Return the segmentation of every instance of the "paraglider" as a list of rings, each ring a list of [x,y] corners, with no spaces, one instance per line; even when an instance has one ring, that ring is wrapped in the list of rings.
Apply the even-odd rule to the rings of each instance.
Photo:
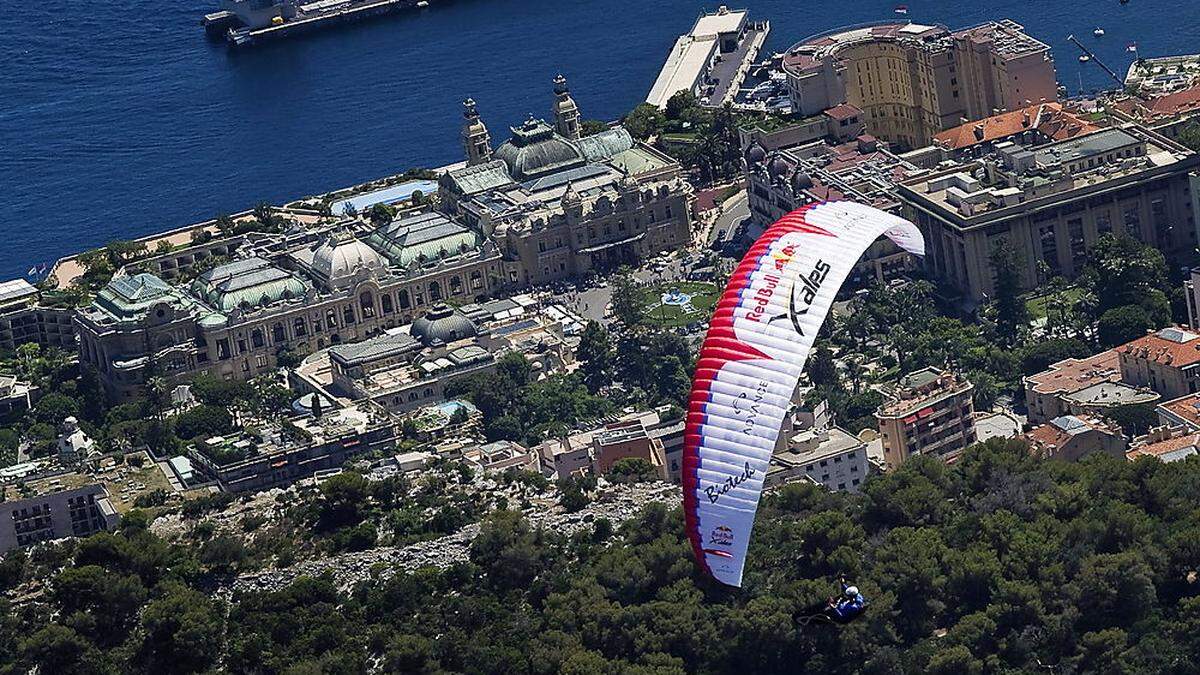
[[[796,622],[801,625],[806,625],[813,621],[822,620],[841,625],[849,623],[863,614],[868,603],[857,587],[846,583],[845,577],[840,578],[841,591],[839,595],[830,598],[825,602],[798,613],[795,617]]]
[[[682,475],[686,528],[698,565],[715,579],[730,586],[740,587],[753,522],[771,455],[809,352],[837,292],[860,256],[881,234],[914,255],[924,255],[924,241],[918,229],[907,220],[861,204],[839,201],[813,204],[791,212],[769,227],[744,256],[718,303],[699,354],[686,419]]]

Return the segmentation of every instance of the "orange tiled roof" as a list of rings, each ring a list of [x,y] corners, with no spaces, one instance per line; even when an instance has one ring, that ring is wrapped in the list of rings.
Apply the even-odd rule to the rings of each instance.
[[[1034,428],[1024,434],[1025,439],[1029,442],[1031,446],[1045,446],[1052,445],[1057,447],[1061,447],[1070,439],[1070,435],[1054,425],[1047,423]]]
[[[1115,350],[1106,350],[1090,357],[1079,359],[1069,358],[1051,365],[1048,370],[1028,377],[1027,382],[1033,384],[1033,390],[1042,394],[1073,393],[1102,382],[1116,382],[1121,380],[1119,356]]]
[[[1145,444],[1131,449],[1125,454],[1128,459],[1133,460],[1141,456],[1159,456],[1190,447],[1200,447],[1200,433],[1190,433],[1183,435]]]
[[[1197,409],[1197,405],[1200,404],[1200,393],[1190,394],[1161,404],[1158,406],[1172,413],[1178,417],[1200,428],[1200,409]]]
[[[934,136],[934,142],[950,149],[959,149],[1008,137],[1029,129],[1036,129],[1051,140],[1059,141],[1094,132],[1102,128],[1065,110],[1057,103],[1042,103],[961,125],[942,132]]]
[[[1161,116],[1172,116],[1200,109],[1200,86],[1190,88],[1157,97],[1147,102],[1146,107],[1155,114]]]
[[[1161,337],[1160,332],[1148,334],[1117,348],[1121,353],[1132,355],[1145,360],[1178,368],[1200,363],[1200,339],[1190,339],[1185,342],[1179,342]],[[1179,329],[1185,333],[1187,330]]]

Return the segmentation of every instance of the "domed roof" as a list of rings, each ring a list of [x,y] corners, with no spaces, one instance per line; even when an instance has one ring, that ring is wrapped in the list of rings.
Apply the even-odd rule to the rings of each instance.
[[[792,185],[793,191],[798,192],[805,190],[813,186],[813,182],[809,174],[803,171],[797,171],[792,177]]]
[[[773,179],[786,174],[793,168],[792,164],[780,155],[776,154],[771,160],[768,165],[768,171]]]
[[[449,343],[469,337],[474,337],[477,333],[477,328],[471,320],[459,311],[444,304],[438,304],[429,310],[426,314],[414,321],[410,329],[411,336],[419,340],[423,345],[430,346],[436,343]]]
[[[519,181],[523,181],[565,169],[584,165],[586,160],[579,148],[571,142],[554,133],[553,129],[543,121],[531,118],[519,127],[512,128],[513,137],[497,148],[492,156],[504,162],[513,178]]]
[[[747,148],[745,156],[747,163],[751,165],[760,163],[766,158],[766,152],[762,146],[756,141]]]
[[[347,235],[332,235],[315,251],[312,266],[313,270],[327,280],[334,280],[354,276],[361,269],[382,269],[385,265],[382,256],[367,244]]]

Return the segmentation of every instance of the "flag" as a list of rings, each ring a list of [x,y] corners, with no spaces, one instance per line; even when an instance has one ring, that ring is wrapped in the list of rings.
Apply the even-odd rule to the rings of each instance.
[[[895,13],[900,14],[908,14],[908,5],[899,5],[895,7]]]
[[[1130,42],[1127,46],[1127,52],[1134,52],[1136,53],[1138,49],[1137,44],[1136,42]]]

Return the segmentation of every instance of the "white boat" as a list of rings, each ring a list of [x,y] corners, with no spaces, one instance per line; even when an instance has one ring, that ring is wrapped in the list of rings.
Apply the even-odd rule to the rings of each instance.
[[[429,6],[429,4],[428,0],[421,0],[415,5],[419,8],[425,8]]]
[[[1103,28],[1098,27],[1093,30],[1093,35],[1097,37],[1101,37],[1105,35],[1105,32]]]
[[[1084,54],[1078,57],[1078,59],[1081,63],[1085,63],[1089,61],[1090,61],[1090,57],[1088,55]]]

